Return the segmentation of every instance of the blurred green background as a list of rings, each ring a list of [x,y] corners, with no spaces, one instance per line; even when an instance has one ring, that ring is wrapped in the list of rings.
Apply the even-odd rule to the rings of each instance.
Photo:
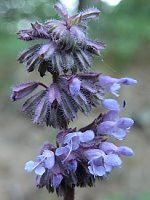
[[[121,0],[116,6],[109,5],[118,1],[112,0],[107,1],[93,0],[94,1],[86,0],[75,1],[68,0],[67,3],[71,13],[78,9],[83,9],[92,6],[98,7],[101,11],[101,15],[99,19],[89,23],[89,36],[107,43],[107,47],[100,58],[95,58],[94,63],[94,70],[109,74],[115,77],[130,76],[138,79],[138,86],[129,88],[122,87],[120,99],[126,99],[127,103],[126,109],[122,113],[128,115],[134,118],[135,122],[135,126],[131,131],[126,140],[120,143],[129,146],[133,148],[135,152],[134,158],[124,159],[124,165],[122,169],[114,171],[105,181],[97,183],[95,188],[76,189],[76,199],[89,200],[150,200],[150,171],[150,163],[149,159],[150,151],[150,72],[150,1],[146,0]],[[19,30],[30,27],[30,22],[49,20],[47,19],[58,17],[53,8],[54,0],[0,0],[0,97],[1,101],[0,106],[0,172],[0,199],[5,200],[24,200],[57,199],[56,195],[49,194],[45,189],[39,190],[34,187],[34,174],[26,174],[23,169],[26,161],[34,158],[39,148],[45,140],[54,141],[56,130],[34,126],[19,110],[20,102],[13,104],[9,98],[12,85],[29,80],[41,80],[37,72],[31,74],[26,72],[23,65],[18,65],[16,58],[20,51],[32,44],[18,40],[15,33]],[[93,120],[100,110],[96,110],[87,117],[81,115],[77,121],[70,125],[80,127]],[[48,73],[43,81],[48,82],[50,76]]]

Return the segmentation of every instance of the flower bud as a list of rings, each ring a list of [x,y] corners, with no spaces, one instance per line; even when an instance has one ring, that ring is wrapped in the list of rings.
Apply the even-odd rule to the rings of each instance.
[[[77,96],[80,90],[81,85],[81,81],[77,78],[73,78],[69,86],[69,89],[72,96]]]

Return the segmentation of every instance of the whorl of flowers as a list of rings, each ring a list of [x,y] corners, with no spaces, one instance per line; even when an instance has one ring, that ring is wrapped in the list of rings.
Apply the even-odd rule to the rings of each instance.
[[[122,78],[115,78],[99,73],[89,72],[91,65],[91,60],[94,55],[100,55],[101,51],[106,46],[102,42],[94,41],[88,38],[86,29],[88,20],[92,19],[99,16],[100,11],[95,8],[85,10],[73,16],[69,16],[66,8],[60,3],[56,3],[55,8],[62,19],[56,20],[51,20],[42,24],[35,22],[30,30],[21,30],[18,34],[20,39],[28,41],[33,40],[45,39],[45,42],[38,44],[26,50],[19,56],[18,61],[25,64],[28,72],[38,69],[41,76],[44,76],[46,72],[50,72],[53,78],[53,82],[49,85],[36,81],[21,84],[13,87],[11,98],[14,101],[26,98],[22,106],[21,110],[30,117],[33,123],[50,126],[61,129],[56,138],[56,146],[48,143],[44,144],[39,154],[34,161],[30,161],[25,164],[25,170],[29,172],[35,171],[36,177],[36,184],[38,188],[46,187],[49,192],[56,191],[59,196],[65,196],[67,188],[93,186],[96,179],[100,178],[102,179],[114,169],[122,167],[122,160],[120,156],[133,156],[133,150],[126,146],[117,146],[112,143],[112,139],[123,140],[126,136],[134,122],[129,118],[120,116],[119,113],[123,107],[114,99],[104,98],[108,92],[118,98],[119,94],[118,91],[122,85],[135,85],[137,81],[131,78],[126,77]],[[79,111],[87,115],[93,107],[101,107],[107,110],[103,115],[102,113],[90,124],[80,129],[75,128],[73,129],[68,127],[70,122],[76,118]],[[39,89],[36,93],[37,87]]]

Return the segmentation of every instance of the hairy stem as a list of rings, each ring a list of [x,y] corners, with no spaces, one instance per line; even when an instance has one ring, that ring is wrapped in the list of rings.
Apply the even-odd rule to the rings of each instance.
[[[64,198],[64,200],[74,200],[74,194],[75,188],[74,187],[70,188],[72,187],[67,187],[65,191]]]

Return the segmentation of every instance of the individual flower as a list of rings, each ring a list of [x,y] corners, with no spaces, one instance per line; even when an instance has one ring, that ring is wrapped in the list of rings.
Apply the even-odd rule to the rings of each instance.
[[[106,46],[101,42],[93,41],[89,39],[86,35],[85,22],[98,16],[100,12],[98,9],[94,8],[83,11],[78,14],[73,16],[69,16],[66,8],[62,4],[58,3],[54,5],[56,10],[62,19],[58,20],[51,20],[42,24],[38,23],[32,24],[32,29],[28,30],[22,30],[18,32],[19,38],[27,41],[31,40],[40,39],[44,39],[46,43],[37,44],[22,52],[17,60],[21,63],[25,63],[27,71],[30,72],[37,68],[41,76],[45,76],[46,70],[53,74],[54,73],[59,73],[63,72],[65,73],[71,70],[71,72],[75,72],[79,69],[80,71],[84,71],[88,70],[91,66],[91,59],[93,55],[99,55],[101,51]]]
[[[116,111],[109,111],[109,112],[105,114],[102,121],[97,127],[97,133],[101,135],[106,134],[115,137],[117,139],[122,140],[126,135],[129,130],[133,124],[134,122],[131,118],[123,117],[119,117],[118,112]]]
[[[112,143],[110,142],[104,141],[106,142],[101,143],[99,147],[99,148],[107,154],[111,154],[114,153],[119,155],[130,156],[128,157],[133,156],[134,153],[132,149],[126,146],[122,146],[118,147]]]
[[[38,156],[35,162],[33,161],[28,161],[25,165],[25,170],[28,172],[32,172],[34,169],[36,174],[41,176],[42,175],[45,173],[46,169],[52,169],[55,163],[54,153],[52,151],[48,150],[44,150],[42,154]]]
[[[91,149],[84,152],[85,156],[88,160],[89,167],[88,168],[90,173],[95,176],[104,176],[107,172],[111,172],[112,168],[115,167],[121,167],[122,162],[118,155],[114,154],[108,154],[108,155],[104,153],[105,152],[99,149]]]
[[[115,95],[115,96],[119,96],[118,91],[120,89],[121,85],[130,85],[132,86],[136,84],[137,82],[136,80],[129,77],[122,78],[118,79],[116,78],[112,78],[112,77],[101,74],[99,77],[99,82],[98,82],[101,86],[102,87],[107,91]]]

